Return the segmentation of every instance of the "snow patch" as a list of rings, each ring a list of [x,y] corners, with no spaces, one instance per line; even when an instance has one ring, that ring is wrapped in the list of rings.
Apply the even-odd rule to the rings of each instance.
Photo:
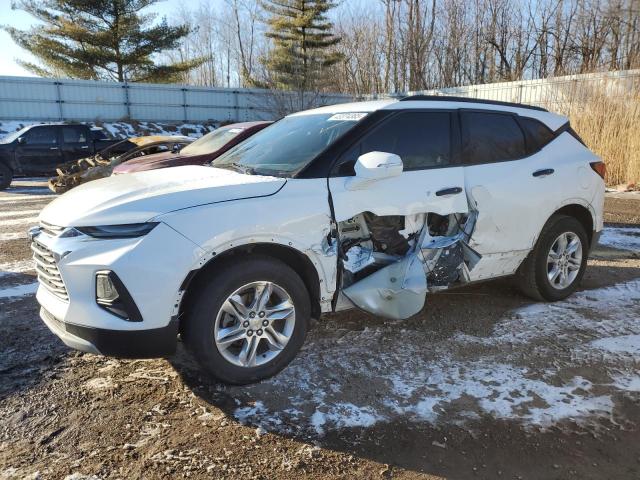
[[[601,338],[590,343],[594,348],[617,354],[624,354],[636,357],[640,357],[640,335],[622,335],[624,336]]]
[[[599,240],[599,244],[615,248],[636,251],[640,251],[640,228],[636,227],[606,227],[603,230]]]
[[[34,283],[5,288],[0,289],[0,298],[6,298],[19,297],[34,294],[38,287],[38,283],[36,282]]]
[[[134,121],[122,121],[120,122],[106,122],[97,124],[94,122],[81,122],[93,127],[103,128],[112,136],[116,138],[125,138],[133,136],[150,135],[184,135],[194,137],[199,137],[215,129],[218,124],[213,122],[201,123],[192,123],[182,122],[182,123]],[[31,120],[0,121],[0,139],[8,134],[16,131],[30,125],[44,124],[52,122],[43,122]]]
[[[33,215],[36,214],[36,215],[40,213],[41,209],[31,209],[33,210],[11,211],[0,211],[0,219],[16,217]],[[1,225],[3,220],[0,220]]]
[[[23,231],[19,232],[14,232],[0,233],[0,241],[9,241],[19,239],[27,239],[27,232],[21,232]]]
[[[31,224],[36,225],[38,222],[38,216],[31,216],[30,217],[18,218],[13,218],[0,220],[0,227],[5,226],[23,225],[27,225]]]
[[[0,279],[4,276],[21,273],[23,273],[35,270],[34,261],[30,258],[25,260],[15,261],[0,263]]]
[[[385,419],[370,407],[366,406],[361,407],[350,403],[339,403],[328,407],[323,405],[323,410],[317,409],[311,417],[310,421],[317,434],[322,435],[326,434],[325,427],[329,426],[335,429],[340,429],[358,427],[368,427],[372,426],[379,421]]]

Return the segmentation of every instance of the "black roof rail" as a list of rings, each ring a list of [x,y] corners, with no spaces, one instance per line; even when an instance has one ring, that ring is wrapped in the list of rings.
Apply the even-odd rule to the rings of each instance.
[[[448,101],[468,103],[475,103],[493,105],[498,105],[512,107],[523,108],[546,112],[549,110],[541,107],[516,103],[502,101],[482,99],[467,97],[450,96],[428,95],[411,95],[400,99],[399,101]]]

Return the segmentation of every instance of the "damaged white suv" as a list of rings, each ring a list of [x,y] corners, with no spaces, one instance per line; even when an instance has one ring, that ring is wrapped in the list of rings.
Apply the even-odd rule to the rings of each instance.
[[[175,350],[178,334],[206,370],[223,381],[239,384],[256,381],[277,373],[291,361],[304,342],[310,320],[326,312],[357,308],[388,318],[405,319],[421,311],[430,292],[487,279],[514,274],[525,293],[539,300],[555,301],[575,291],[585,270],[588,252],[603,226],[604,164],[582,144],[565,117],[523,105],[445,97],[414,96],[409,98],[328,106],[287,116],[216,159],[211,166],[186,166],[113,177],[85,184],[56,199],[40,213],[40,225],[30,232],[40,286],[37,294],[43,320],[67,345],[89,352],[128,357],[163,356]]]

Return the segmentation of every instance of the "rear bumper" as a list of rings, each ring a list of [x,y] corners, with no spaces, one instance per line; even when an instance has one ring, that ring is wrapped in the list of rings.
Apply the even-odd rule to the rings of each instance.
[[[178,326],[178,319],[172,319],[166,327],[144,330],[114,330],[90,327],[67,323],[57,319],[44,308],[40,309],[40,316],[49,329],[68,346],[74,349],[90,353],[99,354],[123,358],[151,358],[171,355],[175,350],[177,342]]]

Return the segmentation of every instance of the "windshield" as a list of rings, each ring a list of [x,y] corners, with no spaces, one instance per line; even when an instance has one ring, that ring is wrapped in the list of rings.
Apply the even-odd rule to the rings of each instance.
[[[320,153],[356,124],[367,114],[354,112],[337,114],[309,114],[286,117],[252,136],[213,161],[211,166],[221,168],[229,168],[260,175],[289,176],[302,169]]]
[[[212,153],[220,149],[242,132],[243,128],[220,128],[205,135],[181,150],[181,154],[186,155],[199,155]]]
[[[29,127],[25,127],[15,132],[11,133],[10,133],[0,139],[0,143],[5,144],[11,143],[12,142],[23,134],[27,131]]]

